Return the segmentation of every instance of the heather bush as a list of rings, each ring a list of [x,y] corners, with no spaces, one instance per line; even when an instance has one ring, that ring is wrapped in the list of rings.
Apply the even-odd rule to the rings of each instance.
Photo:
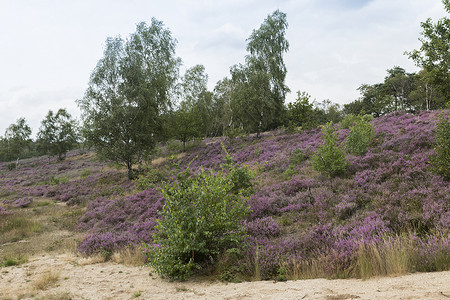
[[[346,171],[348,163],[345,156],[345,152],[337,145],[338,137],[338,133],[334,129],[331,121],[322,127],[322,137],[323,143],[318,147],[316,151],[312,157],[312,167],[316,170],[323,174],[327,175],[329,177],[333,177],[342,173]]]
[[[445,180],[450,180],[450,123],[449,119],[442,114],[439,118],[439,120],[436,126],[435,144],[434,149],[436,153],[430,158],[433,172],[440,175],[444,177]]]
[[[240,221],[248,214],[247,198],[242,195],[242,190],[236,191],[232,175],[236,172],[233,165],[227,176],[222,170],[217,172],[200,170],[198,174],[190,174],[188,169],[178,174],[176,181],[171,184],[163,184],[162,191],[165,198],[165,203],[160,214],[161,218],[156,227],[157,232],[154,237],[153,245],[149,245],[146,250],[149,262],[159,274],[174,279],[183,280],[216,258],[227,249],[240,248],[244,234]]]
[[[374,137],[374,129],[371,123],[365,121],[361,118],[356,120],[353,126],[351,127],[349,135],[347,136],[346,145],[346,149],[351,153],[355,155],[361,155],[366,153],[369,145]]]
[[[29,206],[33,201],[33,199],[29,197],[24,197],[26,198],[20,198],[16,200],[12,203],[12,206],[17,207],[19,207],[24,208]]]

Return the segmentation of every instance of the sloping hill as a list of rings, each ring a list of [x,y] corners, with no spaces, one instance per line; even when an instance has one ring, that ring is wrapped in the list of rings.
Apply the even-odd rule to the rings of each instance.
[[[321,129],[286,135],[283,131],[264,133],[261,139],[251,136],[222,142],[236,163],[247,165],[254,173],[255,192],[249,199],[251,213],[242,224],[246,229],[248,245],[243,256],[234,259],[224,258],[225,267],[218,271],[224,279],[235,280],[242,278],[277,278],[281,280],[317,277],[364,277],[422,271],[448,270],[450,266],[449,230],[450,226],[450,188],[448,182],[429,171],[429,158],[433,153],[433,139],[438,111],[417,114],[395,113],[374,120],[375,138],[366,154],[359,156],[347,155],[349,166],[343,176],[328,178],[312,170],[310,158],[321,142]],[[189,164],[193,173],[200,168],[219,169],[225,160],[220,139],[210,139],[173,159],[160,159],[158,164],[148,168],[147,175],[135,182],[128,182],[123,171],[99,162],[90,154],[72,153],[66,161],[49,163],[45,157],[24,161],[18,170],[7,171],[7,164],[0,165],[0,215],[1,232],[10,231],[11,220],[25,213],[31,219],[62,203],[66,203],[64,214],[51,217],[50,213],[38,230],[27,232],[21,237],[13,236],[0,243],[14,243],[21,239],[52,231],[51,224],[61,229],[65,218],[71,220],[65,228],[71,232],[76,231],[79,240],[78,250],[89,255],[99,253],[108,258],[116,250],[143,242],[151,242],[155,224],[164,201],[157,188],[160,180],[169,180],[173,174],[173,161],[184,168]],[[350,130],[341,129],[338,140],[343,143]],[[2,261],[8,258],[0,253]]]

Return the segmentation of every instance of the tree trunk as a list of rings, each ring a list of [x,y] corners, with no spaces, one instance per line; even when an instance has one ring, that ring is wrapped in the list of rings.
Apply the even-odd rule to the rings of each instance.
[[[132,167],[132,165],[131,161],[127,161],[126,164],[128,172],[127,175],[128,173],[128,179],[130,180],[134,179]]]

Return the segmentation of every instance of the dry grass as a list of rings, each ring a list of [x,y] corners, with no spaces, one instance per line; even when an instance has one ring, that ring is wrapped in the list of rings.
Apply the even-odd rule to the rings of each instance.
[[[75,264],[77,264],[81,266],[90,265],[94,264],[101,263],[105,262],[106,260],[105,256],[101,254],[94,254],[96,255],[86,256],[88,257],[83,257],[75,261]]]
[[[75,251],[76,247],[76,239],[77,235],[73,232],[73,228],[84,211],[83,209],[77,209],[63,205],[58,205],[43,198],[34,202],[31,207],[23,208],[12,208],[9,210],[13,214],[0,217],[0,265],[4,264],[7,260],[23,261],[22,257],[29,257],[43,253]],[[39,205],[43,202],[49,202],[45,205]]]
[[[46,294],[46,295],[42,297],[36,298],[36,300],[69,300],[73,299],[72,295],[68,292],[58,292],[60,293],[56,293]]]
[[[44,272],[40,274],[33,280],[32,285],[35,289],[40,290],[45,290],[56,283],[59,279],[60,275],[60,271],[56,270],[45,270]]]
[[[10,243],[19,241],[36,233],[40,233],[42,230],[42,223],[30,219],[24,216],[16,215],[9,215],[3,216],[0,220],[0,244]]]
[[[114,262],[126,265],[135,266],[142,266],[145,262],[146,258],[144,254],[139,247],[135,247],[133,248],[127,248],[116,251],[112,254],[111,259]]]
[[[398,238],[394,239],[386,238],[379,246],[373,245],[361,245],[359,249],[357,259],[355,271],[358,278],[359,277],[365,279],[372,277],[381,276],[402,275],[414,271],[414,266],[417,259],[417,249],[408,238]]]

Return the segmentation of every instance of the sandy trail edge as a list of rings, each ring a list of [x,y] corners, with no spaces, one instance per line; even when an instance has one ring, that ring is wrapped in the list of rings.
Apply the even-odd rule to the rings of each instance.
[[[148,267],[130,267],[110,262],[86,265],[77,264],[77,258],[70,255],[63,255],[53,256],[45,255],[33,259],[21,266],[0,268],[0,299],[33,299],[38,298],[45,299],[49,298],[56,299],[69,295],[73,299],[231,299],[450,299],[450,271],[431,273],[419,273],[396,277],[378,278],[367,280],[350,279],[342,280],[333,280],[319,279],[282,282],[275,283],[271,281],[247,282],[238,284],[214,282],[169,282],[154,275],[150,276]],[[33,283],[49,270],[60,271],[58,281],[45,290],[37,290]]]

